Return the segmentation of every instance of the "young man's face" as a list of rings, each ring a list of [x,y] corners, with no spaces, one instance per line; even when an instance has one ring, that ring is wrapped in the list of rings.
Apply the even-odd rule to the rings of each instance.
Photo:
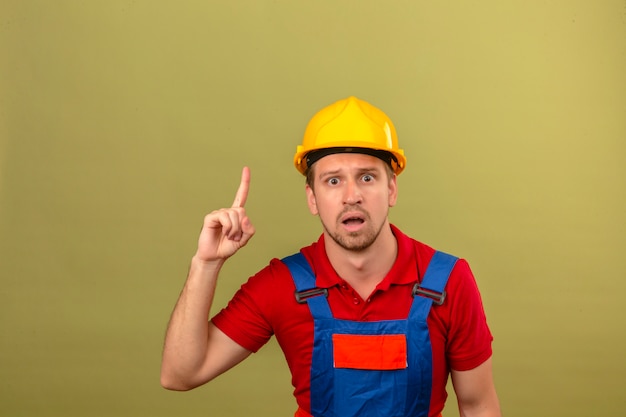
[[[306,189],[308,206],[312,214],[319,216],[326,233],[337,244],[347,250],[358,251],[366,249],[375,241],[383,227],[388,224],[387,215],[390,207],[395,205],[397,197],[397,186],[395,174],[390,176],[384,162],[380,159],[372,156],[355,153],[341,153],[325,156],[313,165],[314,172],[313,187],[307,185]]]

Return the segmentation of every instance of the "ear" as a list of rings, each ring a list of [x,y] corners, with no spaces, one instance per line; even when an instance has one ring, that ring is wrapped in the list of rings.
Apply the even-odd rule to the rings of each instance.
[[[307,202],[309,209],[310,213],[313,215],[318,215],[317,205],[315,195],[313,189],[307,184],[305,188],[306,190],[307,198]]]
[[[397,186],[397,178],[396,174],[392,174],[394,175],[389,179],[389,207],[394,207],[397,201],[397,195],[398,191]]]

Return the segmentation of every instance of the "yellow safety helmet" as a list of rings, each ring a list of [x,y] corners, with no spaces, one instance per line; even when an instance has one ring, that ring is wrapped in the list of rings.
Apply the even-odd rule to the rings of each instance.
[[[363,153],[379,157],[388,163],[396,175],[401,173],[405,167],[406,161],[403,150],[398,147],[397,135],[393,123],[385,113],[368,103],[355,97],[349,97],[338,101],[324,108],[314,115],[306,127],[302,145],[297,146],[294,163],[299,172],[304,174],[311,165],[322,157],[334,153],[352,152]]]

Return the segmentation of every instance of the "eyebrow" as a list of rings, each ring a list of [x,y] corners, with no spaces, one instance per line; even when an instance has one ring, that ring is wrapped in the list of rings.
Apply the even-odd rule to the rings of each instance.
[[[378,167],[374,166],[368,166],[361,168],[357,168],[356,170],[358,174],[369,173],[378,173],[381,171]],[[319,179],[320,179],[326,176],[330,176],[339,174],[341,171],[341,169],[336,169],[334,170],[324,171],[319,173],[318,178]]]

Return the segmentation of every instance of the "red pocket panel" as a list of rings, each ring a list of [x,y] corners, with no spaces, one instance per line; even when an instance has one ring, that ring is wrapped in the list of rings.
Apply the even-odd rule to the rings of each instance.
[[[407,353],[406,338],[404,334],[396,335],[357,335],[333,334],[333,344],[334,364],[336,368],[364,369],[373,370],[390,370],[403,369],[407,367]]]

